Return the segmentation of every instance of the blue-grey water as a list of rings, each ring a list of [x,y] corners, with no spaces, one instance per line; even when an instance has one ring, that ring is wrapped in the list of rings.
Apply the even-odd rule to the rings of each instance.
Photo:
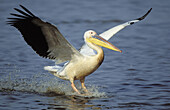
[[[0,110],[13,110],[44,109],[71,109],[75,110],[92,109],[97,109],[130,110],[170,110],[170,0],[88,0],[26,0],[0,0]],[[91,75],[86,78],[86,85],[91,94],[89,97],[78,96],[74,94],[69,82],[58,79],[43,69],[44,66],[50,65],[54,65],[53,61],[39,57],[25,42],[18,31],[14,28],[6,24],[7,17],[10,17],[9,13],[14,12],[13,8],[15,7],[19,8],[20,3],[32,11],[36,15],[43,19],[56,25],[64,36],[78,49],[79,49],[84,42],[83,39],[83,35],[86,30],[91,29],[95,30],[97,33],[101,33],[112,27],[130,20],[140,17],[144,14],[151,8],[153,8],[152,12],[146,17],[146,19],[123,30],[116,34],[110,41],[124,52],[122,54],[104,48],[105,55],[105,59],[100,68]],[[76,81],[76,85],[80,90],[80,83]]]

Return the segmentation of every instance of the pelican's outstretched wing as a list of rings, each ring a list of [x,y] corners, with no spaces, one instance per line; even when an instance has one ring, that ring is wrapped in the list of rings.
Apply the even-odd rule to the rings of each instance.
[[[36,52],[38,54],[43,57],[51,59],[55,59],[59,62],[56,63],[61,63],[73,59],[73,57],[77,55],[81,55],[68,41],[64,38],[57,28],[51,24],[47,22],[42,21],[41,19],[37,17],[33,14],[27,9],[21,5],[20,4],[21,8],[25,11],[23,11],[16,8],[13,8],[21,14],[14,14],[12,13],[10,14],[16,17],[12,18],[7,18],[9,19],[8,24],[15,27],[20,31],[28,45],[30,45]]]
[[[138,22],[142,20],[151,12],[152,8],[145,14],[145,15],[137,19],[133,20],[127,22],[114,27],[104,32],[99,35],[100,36],[107,40],[108,40],[118,32],[128,26]],[[87,44],[85,44],[81,47],[80,52],[80,53],[88,55],[94,55],[95,53],[92,49],[87,46]]]

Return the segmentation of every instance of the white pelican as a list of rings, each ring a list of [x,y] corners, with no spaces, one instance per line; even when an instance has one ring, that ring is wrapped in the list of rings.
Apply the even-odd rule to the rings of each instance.
[[[47,22],[42,21],[42,20],[33,14],[27,9],[24,6],[20,5],[20,7],[25,11],[19,10],[21,9],[13,8],[21,14],[16,14],[12,13],[10,14],[17,17],[11,18],[7,18],[10,19],[7,23],[18,29],[29,46],[30,45],[36,52],[36,53],[43,57],[51,59],[56,60],[56,64],[67,62],[63,67],[57,66],[58,65],[52,66],[47,66],[43,69],[47,70],[54,75],[60,78],[65,80],[69,80],[74,91],[81,95],[79,91],[75,86],[74,81],[76,80],[80,80],[82,87],[85,92],[87,92],[87,90],[84,83],[85,79],[85,77],[92,73],[93,72],[100,66],[103,61],[104,57],[104,54],[102,49],[100,46],[110,49],[115,51],[122,52],[122,51],[106,40],[108,40],[115,34],[119,31],[127,26],[135,23],[143,19],[150,13],[151,9],[143,16],[135,20],[129,21],[125,23],[112,28],[105,32],[99,35],[94,31],[92,30],[86,31],[84,35],[84,39],[85,43],[79,51],[74,48],[63,36],[55,26]],[[97,53],[93,52],[94,49]]]

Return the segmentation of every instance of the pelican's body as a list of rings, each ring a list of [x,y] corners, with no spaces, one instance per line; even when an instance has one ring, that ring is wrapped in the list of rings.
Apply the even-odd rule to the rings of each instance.
[[[107,41],[108,40],[115,34],[122,29],[143,19],[148,15],[151,10],[151,9],[143,16],[142,17],[117,26],[113,28],[112,28],[98,36],[96,32],[92,30],[86,31],[84,35],[84,39],[85,43],[80,50],[80,51],[77,50],[66,40],[55,26],[47,22],[42,21],[42,20],[33,14],[27,9],[21,5],[20,5],[23,10],[24,8],[24,11],[14,8],[14,9],[20,13],[22,14],[20,15],[11,13],[11,15],[18,17],[16,18],[9,18],[7,19],[11,19],[8,23],[15,27],[20,31],[28,45],[30,45],[36,52],[38,54],[43,57],[56,60],[56,64],[66,62],[63,67],[57,66],[59,65],[52,66],[48,66],[44,67],[44,69],[49,71],[49,72],[62,79],[66,80],[70,80],[72,88],[79,94],[81,93],[77,90],[77,89],[74,84],[74,80],[80,80],[83,88],[86,93],[88,91],[87,90],[84,84],[85,78],[87,76],[94,72],[101,64],[102,63],[104,58],[104,54],[102,49],[100,46],[116,51],[123,52],[120,50],[112,44]],[[96,51],[97,53],[93,52]]]
[[[77,57],[79,58],[75,61],[73,61],[69,62],[61,72],[60,74],[65,74],[67,78],[67,79],[74,78],[74,80],[79,80],[83,79],[90,74],[96,70],[100,65],[103,61],[104,55],[103,57],[103,52],[102,52],[98,54],[93,56],[87,56]],[[80,69],[77,69],[78,68]]]
[[[90,55],[92,56],[87,55],[83,55],[76,58],[77,59],[72,60],[64,66],[61,70],[62,71],[51,71],[49,70],[50,72],[56,76],[62,78],[60,79],[69,80],[70,78],[74,78],[75,80],[79,80],[83,79],[87,76],[92,73],[102,64],[104,57],[104,53],[101,47],[91,44],[89,44],[93,49],[97,51],[97,54],[95,55]],[[48,71],[48,66],[46,68]]]

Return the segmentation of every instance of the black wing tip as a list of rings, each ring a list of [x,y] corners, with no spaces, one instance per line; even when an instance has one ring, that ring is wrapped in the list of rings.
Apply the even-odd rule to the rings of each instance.
[[[23,5],[19,4],[20,7],[25,7]]]
[[[16,8],[12,8],[15,10],[21,14],[23,14],[18,16],[22,16],[25,15],[24,17],[37,17],[32,13],[27,9],[27,8],[20,4],[19,6],[23,9],[23,10]],[[13,13],[10,15],[19,15],[17,14],[13,14]]]
[[[142,20],[151,12],[152,8],[150,8],[146,14],[141,17],[135,20]]]
[[[19,6],[23,9],[28,13],[31,15],[33,16],[31,17],[37,17],[32,13],[27,9],[27,8],[20,4]]]
[[[25,20],[28,19],[26,20],[30,19],[30,20],[35,18],[39,18],[37,17],[26,8],[22,5],[20,4],[19,6],[23,9],[13,8],[13,9],[17,11],[18,13],[19,11],[19,14],[11,13],[9,14],[13,16],[13,17],[6,18],[9,20],[7,21],[6,22],[6,23],[12,26],[15,26],[13,25],[19,21]]]
[[[35,17],[31,15],[30,14],[23,11],[17,8],[14,8],[14,10],[15,10],[23,15],[25,15],[27,17]]]

